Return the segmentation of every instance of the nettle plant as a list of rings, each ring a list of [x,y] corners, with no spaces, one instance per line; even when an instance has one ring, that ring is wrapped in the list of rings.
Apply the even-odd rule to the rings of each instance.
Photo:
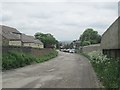
[[[106,57],[108,56],[102,54],[101,52],[97,51],[92,51],[94,52],[90,52],[88,55],[91,61],[99,64],[100,63],[105,63],[105,62],[110,60],[111,59]],[[107,63],[109,63],[108,61]]]

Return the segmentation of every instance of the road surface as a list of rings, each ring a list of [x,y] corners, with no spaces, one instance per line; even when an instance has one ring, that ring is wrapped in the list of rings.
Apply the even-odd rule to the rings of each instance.
[[[63,52],[59,52],[59,53],[58,57],[55,58],[46,62],[38,64],[31,65],[21,68],[7,71],[2,74],[3,75],[2,80],[3,78],[3,88],[99,88],[99,83],[96,77],[95,72],[94,72],[92,67],[88,59],[80,55],[76,54],[67,53]]]

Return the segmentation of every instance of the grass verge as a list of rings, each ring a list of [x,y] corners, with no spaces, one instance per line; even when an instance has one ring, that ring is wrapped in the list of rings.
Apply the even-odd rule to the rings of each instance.
[[[54,50],[52,50],[52,51],[44,55],[37,57],[30,54],[28,54],[21,52],[11,51],[5,54],[3,54],[2,59],[2,70],[6,70],[13,69],[21,67],[35,63],[40,63],[51,59],[57,56],[58,54],[58,52]]]
[[[88,57],[91,63],[94,68],[95,72],[96,72],[99,79],[102,83],[105,88],[120,88],[120,78],[119,74],[120,76],[119,72],[120,73],[119,69],[119,65],[120,59],[116,59],[108,58],[106,56],[99,52],[92,52],[88,54],[81,54],[87,57],[87,59]]]

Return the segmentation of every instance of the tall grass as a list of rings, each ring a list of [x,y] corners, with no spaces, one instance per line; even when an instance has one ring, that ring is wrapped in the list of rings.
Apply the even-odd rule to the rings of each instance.
[[[99,52],[92,52],[87,55],[87,56],[90,60],[90,61],[92,64],[95,70],[100,81],[102,82],[103,86],[105,86],[107,88],[120,88],[120,77],[119,74],[120,73],[119,69],[120,71],[119,67],[120,63],[119,65],[120,59],[116,59],[108,58],[106,56]]]
[[[6,70],[13,69],[21,67],[35,63],[38,63],[46,61],[57,56],[58,52],[57,54],[57,51],[54,50],[44,55],[37,57],[30,54],[28,54],[21,52],[11,51],[5,54],[3,54],[2,59],[2,70]]]

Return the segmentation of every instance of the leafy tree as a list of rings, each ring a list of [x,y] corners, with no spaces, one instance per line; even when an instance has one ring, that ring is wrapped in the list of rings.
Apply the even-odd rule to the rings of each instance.
[[[58,42],[54,37],[53,35],[49,34],[39,33],[39,32],[35,34],[35,38],[41,40],[44,44],[45,48],[50,47],[55,47],[53,46],[58,44]]]
[[[86,46],[91,44],[90,41],[83,41],[82,44],[82,46]]]
[[[80,42],[81,46],[84,46],[92,44],[96,44],[100,43],[101,39],[101,37],[96,30],[95,32],[94,30],[89,28],[90,29],[86,29],[80,37],[81,44]]]

